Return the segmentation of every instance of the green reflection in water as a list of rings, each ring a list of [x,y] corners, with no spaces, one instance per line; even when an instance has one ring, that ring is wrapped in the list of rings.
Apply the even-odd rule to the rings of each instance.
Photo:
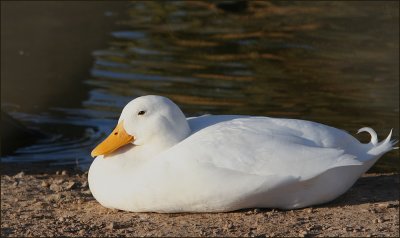
[[[247,9],[238,15],[220,10],[212,2],[182,1],[164,3],[146,1],[132,3],[127,18],[119,23],[122,31],[116,32],[109,48],[95,53],[96,63],[93,69],[93,78],[89,83],[106,91],[104,98],[116,96],[129,98],[146,94],[157,94],[166,96],[178,103],[187,115],[214,114],[242,114],[297,118],[316,121],[346,130],[353,134],[360,128],[366,126],[374,128],[382,140],[393,127],[395,137],[399,137],[399,24],[398,2],[280,2],[250,1]],[[379,171],[399,170],[399,151],[391,151],[373,168]],[[103,109],[96,100],[96,110],[111,110],[108,104]],[[112,109],[117,115],[123,105],[117,105]],[[366,135],[357,135],[364,143],[369,140]],[[94,107],[89,100],[86,104],[89,108]]]

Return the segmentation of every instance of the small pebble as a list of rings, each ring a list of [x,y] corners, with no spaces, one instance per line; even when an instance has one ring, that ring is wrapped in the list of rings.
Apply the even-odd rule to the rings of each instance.
[[[49,183],[45,182],[47,181],[42,181],[41,184],[42,187],[49,187]]]
[[[115,226],[114,222],[110,222],[112,223],[108,224],[106,228],[111,230],[115,228]]]
[[[14,176],[14,178],[22,178],[25,174],[23,171],[19,173]]]
[[[58,184],[62,184],[64,181],[64,179],[57,179],[59,180],[55,180],[54,183]]]
[[[86,181],[84,181],[81,186],[83,188],[89,187],[88,186],[88,182]]]
[[[55,192],[60,192],[62,189],[62,187],[56,184],[51,184],[50,186],[50,190],[54,191]]]
[[[56,175],[60,175],[60,171],[57,170],[56,173]]]
[[[67,190],[68,188],[68,190],[73,188],[75,186],[75,182],[71,181],[67,183],[66,188]]]
[[[309,231],[315,228],[315,226],[313,225],[308,225],[307,227],[306,225],[306,230]]]
[[[377,205],[379,206],[377,207],[382,208],[388,208],[388,204],[386,203],[381,203]]]
[[[61,175],[68,175],[67,171],[65,170],[64,169],[61,173]]]
[[[373,208],[371,208],[370,211],[372,213],[377,213],[377,210]]]
[[[304,237],[309,234],[308,233],[307,231],[300,231],[299,233],[299,237]]]
[[[229,223],[224,227],[228,229],[228,230],[233,229],[234,226],[230,223]]]

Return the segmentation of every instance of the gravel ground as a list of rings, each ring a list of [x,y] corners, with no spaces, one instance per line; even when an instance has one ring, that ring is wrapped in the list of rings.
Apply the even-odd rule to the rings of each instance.
[[[249,209],[226,213],[208,213],[194,214],[186,213],[176,214],[134,213],[104,208],[93,198],[88,187],[87,178],[87,173],[71,170],[57,171],[48,170],[22,169],[18,166],[12,168],[7,165],[3,164],[1,179],[1,236],[130,236],[182,236],[196,237],[203,236],[226,237],[251,237],[296,236],[302,237],[323,236],[367,237],[376,236],[384,236],[399,237],[399,174],[366,174],[345,194],[331,203],[308,208],[288,211],[271,209]]]

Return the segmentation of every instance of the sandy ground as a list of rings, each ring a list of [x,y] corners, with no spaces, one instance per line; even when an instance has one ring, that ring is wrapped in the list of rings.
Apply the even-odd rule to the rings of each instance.
[[[71,170],[58,171],[52,170],[47,171],[14,167],[2,164],[1,181],[1,236],[153,236],[183,236],[197,237],[201,236],[236,237],[249,237],[296,236],[304,237],[321,236],[338,236],[355,237],[388,236],[399,237],[399,174],[366,174],[345,194],[331,203],[310,208],[288,211],[269,209],[258,209],[242,210],[228,213],[178,214],[134,213],[103,208],[91,195],[87,182],[87,173]]]

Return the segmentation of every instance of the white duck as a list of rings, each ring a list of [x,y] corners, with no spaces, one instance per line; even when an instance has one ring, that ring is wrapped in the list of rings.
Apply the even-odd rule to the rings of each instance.
[[[167,98],[159,96],[144,96],[135,99],[126,105],[112,134],[92,151],[92,157],[97,156],[89,170],[89,185],[93,196],[105,207],[137,212],[213,212],[230,211],[245,208],[265,207],[287,209],[299,208],[331,201],[347,191],[363,173],[367,171],[383,154],[393,149],[396,142],[390,140],[391,134],[382,142],[378,143],[376,132],[369,127],[358,130],[370,133],[372,138],[370,144],[362,144],[356,139],[344,131],[314,122],[300,120],[228,115],[217,116],[209,115],[187,119],[177,105]]]

